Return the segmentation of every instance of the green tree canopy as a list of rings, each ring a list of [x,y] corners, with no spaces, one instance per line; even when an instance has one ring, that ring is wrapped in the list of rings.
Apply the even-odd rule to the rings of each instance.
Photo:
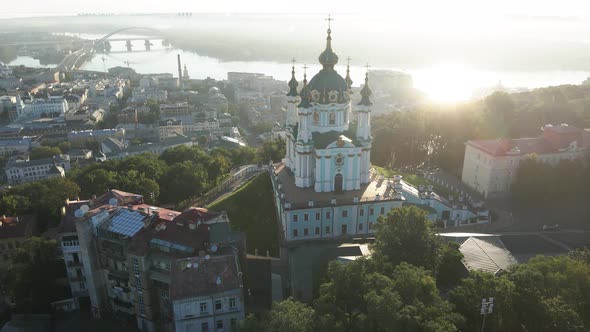
[[[58,147],[40,146],[42,147],[33,148],[30,152],[30,159],[33,160],[42,159],[53,158],[54,156],[62,154],[62,152]]]

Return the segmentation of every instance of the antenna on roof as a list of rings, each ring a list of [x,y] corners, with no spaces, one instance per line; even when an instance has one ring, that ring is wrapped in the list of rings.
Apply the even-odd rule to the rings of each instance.
[[[80,218],[84,216],[85,212],[80,209],[76,209],[74,213],[75,217]]]
[[[216,252],[218,248],[217,245],[213,244],[211,247],[211,252]]]
[[[118,205],[118,200],[115,198],[110,198],[108,203],[110,203],[108,204],[114,206]]]
[[[207,260],[211,259],[210,258],[210,255],[206,255],[205,258]]]
[[[219,285],[222,283],[221,277],[219,276],[217,276],[216,280],[216,284]]]
[[[187,269],[188,268],[192,268],[192,262],[191,264],[190,262],[186,264]]]
[[[85,213],[89,211],[89,206],[87,205],[83,205],[80,207],[80,211],[81,210]]]

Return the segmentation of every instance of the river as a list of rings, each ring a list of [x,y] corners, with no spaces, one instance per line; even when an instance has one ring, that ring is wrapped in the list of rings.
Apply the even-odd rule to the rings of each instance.
[[[402,71],[412,76],[415,88],[422,91],[433,100],[447,102],[466,100],[472,97],[477,90],[494,86],[500,82],[504,87],[515,88],[533,88],[566,84],[579,84],[590,76],[590,71],[554,70],[520,71],[516,70],[495,71],[472,67],[468,64],[448,62],[441,62],[418,68],[370,68]],[[100,71],[117,66],[127,66],[126,62],[139,73],[177,73],[177,64],[176,55],[180,53],[183,66],[186,65],[192,78],[203,78],[210,77],[218,80],[227,79],[227,72],[257,72],[270,75],[277,79],[286,80],[290,78],[291,64],[265,61],[222,61],[216,58],[200,55],[196,53],[162,46],[162,40],[152,40],[151,51],[145,51],[144,40],[132,41],[133,51],[127,52],[124,41],[111,41],[111,54],[98,54],[90,61],[84,64],[82,69]],[[351,65],[351,76],[356,86],[364,82],[365,66],[355,64]],[[42,67],[38,60],[24,56],[20,56],[7,65],[23,65],[33,67]],[[308,79],[321,69],[319,63],[307,64]],[[299,63],[295,65],[297,78],[302,80],[303,64]],[[88,34],[76,34],[85,39],[96,39],[103,36]],[[346,68],[342,59],[336,69],[344,76]],[[117,35],[117,38],[142,38],[137,35]]]

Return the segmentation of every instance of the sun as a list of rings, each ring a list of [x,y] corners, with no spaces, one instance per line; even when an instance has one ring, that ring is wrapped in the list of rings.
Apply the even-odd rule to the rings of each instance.
[[[425,93],[429,99],[435,102],[448,103],[458,102],[467,100],[471,98],[475,88],[476,80],[473,76],[473,71],[465,65],[455,63],[445,62],[421,69],[412,74],[415,86],[419,90]]]

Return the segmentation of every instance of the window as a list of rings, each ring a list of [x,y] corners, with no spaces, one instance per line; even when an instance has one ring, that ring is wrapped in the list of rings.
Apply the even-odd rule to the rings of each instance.
[[[208,308],[207,303],[203,302],[201,303],[200,304],[200,312],[203,313],[207,312],[208,310]]]
[[[361,208],[359,211],[359,215],[362,216],[364,216],[364,209]]]
[[[316,222],[318,220],[320,220],[320,213],[319,212],[315,214],[315,218]]]
[[[234,298],[230,298],[229,301],[229,305],[230,309],[232,309],[236,308],[236,299]]]
[[[221,320],[217,320],[216,325],[216,326],[218,330],[222,330],[223,328],[223,321]]]
[[[205,322],[201,323],[201,331],[204,332],[209,332],[208,322]]]
[[[298,220],[298,215],[293,215],[292,219],[294,221],[292,222],[297,222]]]
[[[325,232],[326,234],[330,234],[330,227],[328,226],[325,227]]]
[[[328,212],[326,214],[326,219],[330,219],[331,218],[331,214],[332,213]]]
[[[344,218],[348,217],[348,210],[343,210],[342,213],[342,217]]]
[[[381,207],[380,210],[380,214],[383,215],[385,211],[384,207]]]
[[[330,125],[334,125],[335,123],[335,113],[330,113],[329,118],[329,123]]]
[[[298,235],[298,231],[299,230],[295,229],[293,231],[293,237],[297,237]]]
[[[341,226],[341,234],[347,234],[347,225],[345,224]]]
[[[85,290],[85,283],[84,282],[80,282],[79,284],[79,288],[82,290]]]
[[[318,112],[314,112],[313,119],[314,123],[317,124],[319,123],[319,114]]]
[[[359,230],[363,230],[363,225],[361,222],[359,225]]]
[[[215,310],[221,310],[222,308],[222,302],[219,300],[218,299],[215,303]]]
[[[369,222],[369,229],[373,229],[373,225],[374,223],[373,222]]]
[[[374,209],[373,208],[369,208],[369,216],[373,216],[374,214]]]
[[[315,235],[320,235],[320,227],[315,227]]]
[[[304,215],[304,221],[309,221],[309,216],[306,212]]]
[[[308,228],[304,228],[304,236],[308,236],[309,234],[308,235],[309,231],[308,233]]]
[[[237,325],[237,319],[235,318],[231,318],[230,321],[230,326],[232,327],[236,327]]]

